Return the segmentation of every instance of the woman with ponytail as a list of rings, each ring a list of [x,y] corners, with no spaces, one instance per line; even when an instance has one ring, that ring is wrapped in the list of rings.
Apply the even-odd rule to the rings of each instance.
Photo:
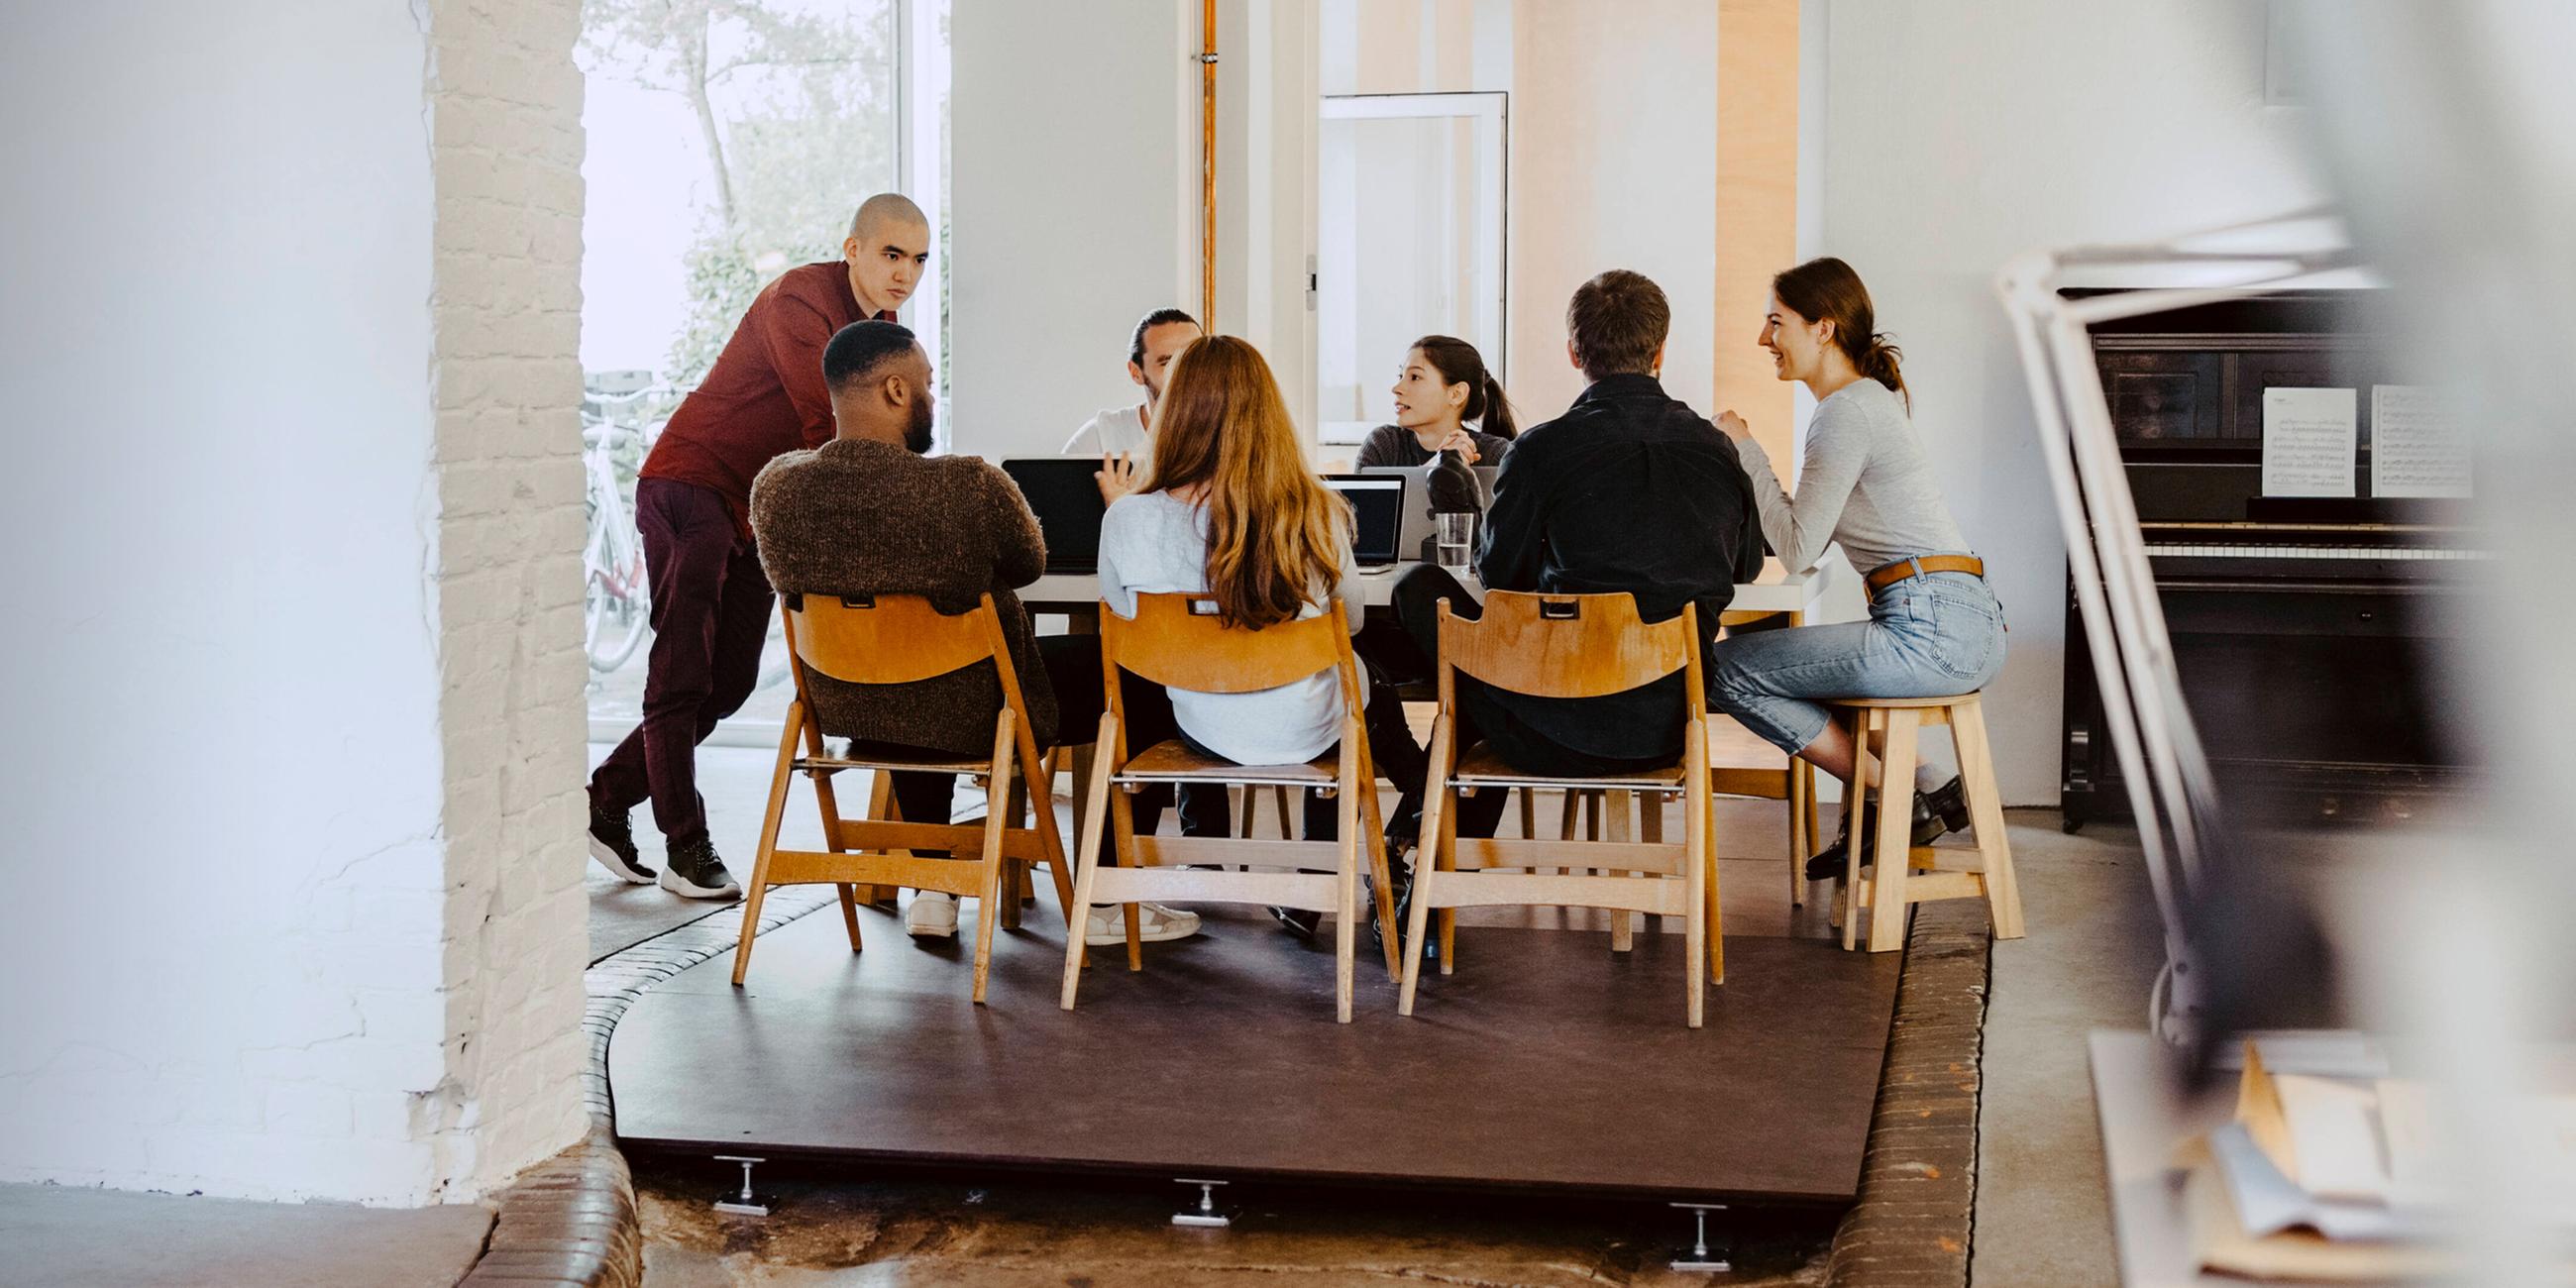
[[[1500,466],[1517,432],[1511,408],[1474,346],[1454,337],[1437,335],[1421,337],[1409,349],[1394,389],[1396,423],[1375,429],[1363,444],[1357,460],[1358,467],[1421,465],[1443,450],[1457,453],[1467,465]],[[1476,430],[1466,429],[1466,422],[1476,422]]]
[[[1820,700],[1841,697],[1933,697],[1979,690],[1999,672],[2006,648],[2002,611],[1942,498],[1913,427],[1898,349],[1877,331],[1869,293],[1849,265],[1828,256],[1778,273],[1759,343],[1773,355],[1779,379],[1805,383],[1816,399],[1795,497],[1788,494],[1746,422],[1729,410],[1716,423],[1737,445],[1771,550],[1793,571],[1811,568],[1837,542],[1869,586],[1870,615],[1867,621],[1735,634],[1717,644],[1710,658],[1711,701],[1766,739],[1838,777],[1847,777],[1854,752],[1849,732],[1832,722]],[[1914,845],[1969,824],[1956,779],[1919,767]],[[1851,828],[1847,812],[1841,840],[1809,861],[1811,880],[1840,874]]]

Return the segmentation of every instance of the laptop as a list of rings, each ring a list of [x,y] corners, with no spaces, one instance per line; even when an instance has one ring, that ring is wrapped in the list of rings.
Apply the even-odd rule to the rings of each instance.
[[[1435,560],[1436,526],[1426,481],[1429,465],[1411,466],[1367,466],[1361,472],[1361,477],[1399,477],[1409,480],[1401,530],[1398,537],[1398,548],[1404,559],[1428,562]],[[1489,509],[1493,493],[1493,484],[1500,466],[1477,465],[1470,468],[1478,483],[1480,507]]]
[[[1321,476],[1324,485],[1343,497],[1352,507],[1355,517],[1354,560],[1361,569],[1375,572],[1392,566],[1400,560],[1400,538],[1404,528],[1409,483],[1405,478],[1363,474],[1333,474]]]
[[[1105,507],[1095,475],[1099,468],[1096,458],[1041,457],[1004,459],[999,465],[1019,487],[1038,520],[1047,549],[1047,574],[1092,574],[1098,572],[1098,548]]]

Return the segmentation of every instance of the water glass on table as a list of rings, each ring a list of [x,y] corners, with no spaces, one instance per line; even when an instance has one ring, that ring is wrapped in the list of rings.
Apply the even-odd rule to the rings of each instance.
[[[1436,515],[1436,559],[1441,567],[1455,572],[1470,567],[1478,515],[1472,512],[1445,512]]]

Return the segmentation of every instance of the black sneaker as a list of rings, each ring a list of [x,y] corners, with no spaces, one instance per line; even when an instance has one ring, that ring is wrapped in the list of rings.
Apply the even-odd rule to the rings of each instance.
[[[1920,800],[1942,823],[1948,833],[1965,833],[1972,828],[1972,817],[1960,778],[1955,776],[1945,784],[1920,795]],[[1918,840],[1917,844],[1929,843]]]
[[[662,888],[686,898],[715,900],[739,898],[741,890],[722,862],[708,838],[701,836],[692,840],[675,843],[670,847],[666,866],[658,878]]]
[[[1915,799],[1910,844],[1917,847],[1927,845],[1952,829],[1947,822],[1946,809],[1937,799],[1945,795],[1964,812],[1964,805],[1959,803],[1958,782],[1954,781],[1929,793],[1918,792]],[[1839,880],[1846,871],[1846,849],[1850,843],[1850,815],[1846,811],[1839,834],[1833,843],[1807,860],[1804,873],[1809,881]],[[1874,800],[1864,820],[1866,836],[1862,852],[1862,866],[1867,867],[1874,859],[1875,828],[1866,826],[1875,819]]]
[[[1323,913],[1313,910],[1272,906],[1269,911],[1287,931],[1301,939],[1312,940],[1319,929]]]
[[[656,881],[656,871],[641,862],[638,848],[633,839],[630,821],[626,814],[606,811],[593,804],[590,810],[588,833],[589,852],[593,859],[626,882],[649,885]]]

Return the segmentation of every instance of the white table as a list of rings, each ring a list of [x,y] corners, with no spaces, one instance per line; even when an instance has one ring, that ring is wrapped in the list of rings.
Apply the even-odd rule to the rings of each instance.
[[[1751,583],[1738,586],[1728,612],[1791,613],[1803,618],[1831,582],[1838,561],[1805,573],[1789,574],[1776,558],[1766,558],[1761,576]],[[1029,612],[1096,619],[1099,599],[1098,577],[1092,574],[1049,574],[1019,591],[1019,597]],[[1362,599],[1366,607],[1381,608],[1388,605],[1394,584],[1413,563],[1401,563],[1383,571],[1365,572],[1360,576]]]

